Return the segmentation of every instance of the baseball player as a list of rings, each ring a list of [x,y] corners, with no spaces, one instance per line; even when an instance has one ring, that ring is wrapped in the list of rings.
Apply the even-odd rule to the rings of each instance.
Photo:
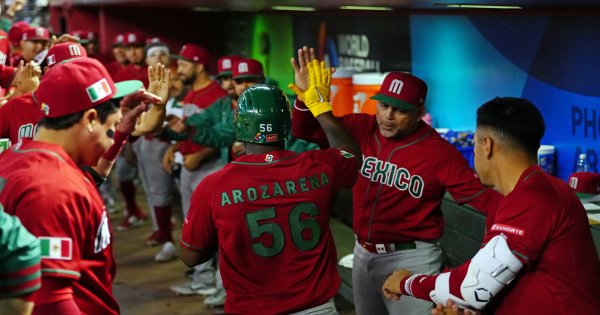
[[[16,67],[22,59],[21,48],[21,43],[23,35],[23,32],[31,27],[26,21],[19,21],[14,23],[13,23],[11,27],[8,32],[8,37],[10,44],[11,49],[10,50],[9,60],[7,63],[7,65]]]
[[[145,62],[145,45],[146,37],[140,32],[135,31],[124,34],[123,43],[125,50],[125,56],[129,63],[115,75],[115,82],[130,80],[137,80],[142,81],[145,87],[148,87],[147,66]]]
[[[205,48],[192,44],[186,44],[180,49],[177,73],[185,84],[191,84],[191,90],[184,98],[182,104],[184,120],[195,114],[202,113],[212,104],[226,94],[219,84],[211,79],[209,74],[210,54]],[[165,159],[172,157],[175,151],[179,151],[183,156],[183,166],[180,176],[180,188],[183,216],[185,217],[189,209],[192,193],[200,181],[210,174],[221,168],[224,163],[216,155],[216,149],[208,148],[188,140],[183,140],[170,147],[165,154]],[[207,295],[214,294],[216,289],[213,285],[215,275],[212,261],[195,266],[194,281],[170,287],[178,294],[198,294]]]
[[[537,108],[527,100],[516,98],[496,98],[484,104],[478,109],[474,153],[476,169],[483,183],[496,187],[503,196],[498,208],[487,213],[486,230],[481,248],[471,260],[456,268],[440,274],[430,275],[415,274],[403,269],[395,271],[385,282],[382,289],[387,298],[397,300],[402,295],[408,295],[443,305],[449,299],[462,308],[481,310],[495,314],[600,314],[600,291],[597,286],[600,280],[600,263],[590,232],[586,213],[579,199],[568,185],[561,180],[545,173],[537,164],[537,153],[545,128],[543,117]]]
[[[2,204],[0,204],[0,314],[7,315],[30,315],[33,308],[33,293],[41,287],[40,266],[40,245],[39,240],[25,229],[18,218],[5,213]]]
[[[112,52],[114,61],[107,63],[105,66],[107,70],[113,79],[117,77],[116,76],[128,63],[125,53],[125,49],[123,45],[124,41],[124,34],[117,34],[113,40],[112,44]]]
[[[443,220],[440,204],[447,190],[458,203],[467,203],[485,212],[488,206],[494,206],[499,194],[492,189],[484,187],[461,154],[432,128],[421,121],[427,88],[425,82],[415,76],[401,72],[390,72],[385,78],[378,94],[372,98],[378,101],[376,115],[354,114],[344,116],[339,119],[358,142],[364,155],[363,162],[357,182],[353,189],[353,229],[356,235],[353,265],[353,294],[357,314],[425,314],[431,312],[431,304],[414,298],[404,298],[397,302],[385,299],[380,289],[389,274],[400,267],[417,273],[432,274],[441,270],[441,250],[437,242],[443,231]],[[326,147],[325,136],[302,102],[295,103],[292,130],[295,136]],[[303,48],[298,53],[300,64],[292,63],[298,79],[310,58],[308,48]],[[302,101],[302,87],[290,85]],[[296,79],[297,84],[307,84]]]
[[[25,139],[0,156],[0,177],[3,181],[0,199],[11,214],[18,216],[29,231],[40,238],[42,251],[42,287],[36,296],[34,314],[119,314],[119,308],[112,294],[112,284],[115,268],[112,252],[111,227],[102,201],[97,191],[94,178],[90,172],[83,172],[79,167],[111,165],[130,134],[136,127],[140,114],[147,106],[143,103],[158,101],[139,91],[142,82],[131,81],[114,84],[107,71],[97,60],[89,58],[77,58],[58,65],[46,74],[34,96],[42,105],[45,115],[39,124],[40,128],[33,140]],[[163,77],[158,79],[160,87],[168,91],[167,79]],[[46,176],[39,176],[41,169]],[[117,99],[125,96],[122,102]],[[128,105],[137,105],[133,109]]]
[[[10,99],[4,106],[0,107],[0,138],[9,138],[12,144],[16,144],[23,138],[33,138],[38,128],[37,124],[43,117],[43,112],[41,108],[41,104],[35,100],[32,93],[27,93],[17,97]],[[87,56],[85,49],[81,45],[74,43],[58,44],[49,49],[47,56],[47,67],[51,68],[55,65],[65,60]],[[30,64],[25,67],[32,68]]]
[[[228,314],[337,314],[333,299],[341,282],[337,272],[335,247],[329,228],[329,221],[333,198],[338,189],[351,186],[356,179],[361,154],[357,145],[332,115],[328,100],[331,72],[315,61],[315,74],[305,95],[309,107],[327,133],[332,149],[299,154],[284,149],[284,142],[290,130],[289,102],[281,90],[269,85],[259,84],[249,88],[239,98],[235,127],[237,140],[244,142],[247,155],[241,156],[201,182],[194,193],[190,210],[184,222],[181,239],[183,262],[190,266],[206,261],[218,250],[221,271],[227,295],[225,310]],[[231,180],[232,174],[244,180]],[[243,269],[238,265],[243,261]],[[287,288],[283,295],[282,288]]]
[[[21,43],[21,52],[22,60],[26,63],[33,60],[35,56],[47,48],[50,38],[48,29],[41,27],[30,27],[23,32]]]
[[[112,281],[115,270],[110,223],[92,177],[88,173],[82,172],[79,166],[96,165],[102,156],[115,142],[111,137],[118,138],[114,128],[122,117],[118,102],[113,99],[137,92],[140,83],[126,82],[115,85],[106,70],[97,60],[89,58],[78,58],[56,66],[44,76],[35,94],[45,111],[45,117],[39,122],[40,128],[33,140],[26,140],[0,155],[0,177],[4,181],[0,199],[9,213],[18,216],[28,230],[40,238],[42,253],[42,287],[36,295],[34,314],[119,314],[119,307],[112,294]]]

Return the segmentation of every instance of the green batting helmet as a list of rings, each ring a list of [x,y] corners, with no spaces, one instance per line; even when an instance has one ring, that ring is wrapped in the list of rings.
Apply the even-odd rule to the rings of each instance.
[[[289,101],[281,89],[271,85],[261,84],[257,84],[245,90],[240,96],[238,100],[238,111],[234,122],[236,135],[236,140],[260,144],[281,144],[286,140],[290,132],[291,126],[291,118]]]

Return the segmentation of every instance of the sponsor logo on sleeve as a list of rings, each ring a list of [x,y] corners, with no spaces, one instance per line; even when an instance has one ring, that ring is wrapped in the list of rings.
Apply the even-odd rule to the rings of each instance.
[[[524,236],[525,232],[525,230],[515,227],[507,225],[501,224],[495,224],[491,227],[491,231],[496,231],[503,232],[520,236]]]
[[[277,142],[278,138],[278,135],[276,134],[267,134],[266,137],[266,142]]]

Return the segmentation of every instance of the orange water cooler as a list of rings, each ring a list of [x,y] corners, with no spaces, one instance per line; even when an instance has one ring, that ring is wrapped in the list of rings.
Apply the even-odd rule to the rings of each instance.
[[[378,92],[381,85],[382,84],[386,74],[382,73],[359,73],[352,76],[353,92],[353,113],[360,113],[375,114],[376,110],[377,101],[369,99]]]
[[[353,113],[353,87],[352,78],[355,73],[355,70],[338,68],[333,75],[331,85],[331,102],[334,115],[338,117]]]

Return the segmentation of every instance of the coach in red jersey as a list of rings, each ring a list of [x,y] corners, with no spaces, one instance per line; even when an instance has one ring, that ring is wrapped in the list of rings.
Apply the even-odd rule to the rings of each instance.
[[[57,314],[119,314],[119,307],[112,294],[112,281],[114,277],[115,267],[112,251],[111,229],[104,204],[90,175],[81,170],[80,166],[95,166],[107,149],[113,147],[118,133],[115,129],[122,116],[117,98],[136,92],[142,84],[123,83],[115,85],[104,67],[96,60],[88,58],[79,58],[56,66],[44,76],[35,94],[46,116],[39,122],[39,131],[32,141],[26,139],[0,155],[0,177],[1,183],[0,202],[5,205],[8,213],[19,217],[30,232],[40,238],[42,253],[42,287],[36,296],[34,314],[44,315]]]
[[[436,131],[421,120],[425,110],[424,105],[427,89],[425,82],[415,76],[401,72],[391,72],[386,76],[378,94],[372,98],[378,101],[376,115],[358,114],[345,115],[339,119],[358,142],[365,157],[357,181],[353,188],[353,227],[356,237],[353,266],[353,294],[357,314],[424,314],[430,312],[431,304],[414,298],[402,299],[398,302],[385,299],[381,291],[381,287],[388,275],[397,269],[404,268],[417,273],[431,274],[439,272],[441,265],[441,250],[437,241],[443,234],[443,218],[440,205],[447,190],[458,203],[468,203],[485,212],[488,205],[494,205],[494,195],[499,200],[499,194],[483,186],[462,155],[450,144],[439,136]],[[325,135],[301,101],[294,106],[293,135],[326,148]],[[306,86],[302,74],[309,59],[309,49],[299,49],[299,65],[293,62],[298,85],[290,87],[299,92]]]
[[[430,276],[414,274],[406,270],[398,270],[390,276],[383,287],[386,296],[392,299],[399,299],[401,295],[408,295],[442,304],[450,299],[462,308],[482,310],[486,313],[502,315],[507,314],[600,314],[600,263],[591,235],[585,210],[572,189],[563,181],[547,174],[537,164],[537,153],[545,128],[543,117],[537,108],[527,100],[516,98],[496,98],[482,105],[477,112],[477,127],[475,137],[475,167],[483,183],[495,186],[504,197],[496,210],[487,213],[486,226],[482,247],[473,258],[457,268],[443,273]]]
[[[225,311],[230,314],[337,314],[333,300],[341,282],[337,269],[336,251],[329,227],[329,221],[335,192],[341,188],[353,186],[362,157],[358,145],[334,117],[328,100],[331,72],[315,61],[311,71],[315,70],[314,78],[305,94],[307,105],[325,131],[332,149],[300,153],[284,150],[284,144],[290,132],[291,119],[288,100],[280,89],[269,85],[260,84],[250,87],[239,97],[235,127],[236,139],[244,142],[247,154],[228,164],[221,170],[205,178],[195,190],[189,212],[184,222],[181,240],[183,260],[189,267],[207,260],[218,250],[221,272],[226,293]],[[234,174],[239,180],[231,180]]]

